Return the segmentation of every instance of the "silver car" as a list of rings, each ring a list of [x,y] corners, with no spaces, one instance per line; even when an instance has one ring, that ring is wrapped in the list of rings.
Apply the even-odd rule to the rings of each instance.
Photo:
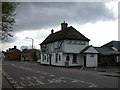
[[[37,62],[38,63],[40,64],[41,63],[41,59],[38,59]]]

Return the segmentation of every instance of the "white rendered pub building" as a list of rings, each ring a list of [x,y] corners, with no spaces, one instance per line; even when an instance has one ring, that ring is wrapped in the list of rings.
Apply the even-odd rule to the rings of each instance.
[[[89,42],[90,40],[74,28],[72,26],[68,27],[68,25],[65,21],[64,23],[61,23],[61,30],[60,30],[56,32],[55,33],[53,29],[51,30],[51,34],[40,44],[41,48],[41,64],[44,64],[58,66],[76,66],[93,67],[97,67],[98,63],[98,52],[93,46],[89,46]]]

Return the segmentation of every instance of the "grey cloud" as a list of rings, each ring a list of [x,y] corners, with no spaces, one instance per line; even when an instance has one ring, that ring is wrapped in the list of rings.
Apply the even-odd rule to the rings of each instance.
[[[47,33],[43,33],[39,32],[41,33],[37,33],[35,39],[43,39],[49,35]]]
[[[76,2],[78,3],[66,2],[62,3],[58,2],[39,2],[22,2],[24,3],[20,3],[16,10],[17,15],[16,16],[16,21],[15,28],[16,32],[22,30],[34,30],[46,28],[53,27],[60,25],[61,22],[65,21],[69,23],[74,23],[79,25],[87,23],[94,23],[98,21],[113,20],[117,19],[116,18],[113,12],[106,7],[104,3],[96,2],[98,3],[88,2]]]

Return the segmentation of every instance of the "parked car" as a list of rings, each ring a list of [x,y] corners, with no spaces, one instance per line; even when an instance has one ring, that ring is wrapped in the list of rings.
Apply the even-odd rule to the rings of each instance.
[[[37,62],[38,63],[40,64],[41,60],[42,59],[38,59]]]

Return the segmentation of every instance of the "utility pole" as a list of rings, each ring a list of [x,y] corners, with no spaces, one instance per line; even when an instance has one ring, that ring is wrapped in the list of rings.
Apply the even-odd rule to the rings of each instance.
[[[32,48],[33,50],[33,45],[34,41],[33,38],[27,37],[25,38],[27,39],[31,39],[32,41]]]

